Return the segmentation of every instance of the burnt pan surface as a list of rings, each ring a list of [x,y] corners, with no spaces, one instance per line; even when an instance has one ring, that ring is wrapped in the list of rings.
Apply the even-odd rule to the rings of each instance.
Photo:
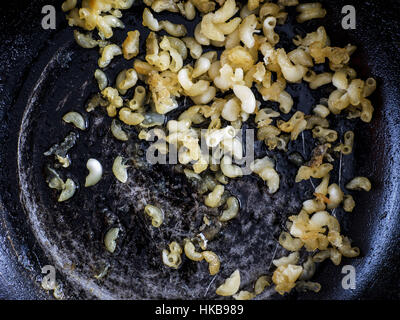
[[[110,120],[100,109],[90,114],[84,112],[85,101],[98,90],[93,77],[98,55],[97,50],[85,50],[77,46],[60,10],[57,14],[57,30],[45,32],[40,26],[42,1],[24,6],[20,4],[3,11],[2,27],[1,76],[0,133],[3,143],[0,148],[1,180],[0,195],[1,241],[0,298],[50,298],[40,287],[40,268],[47,264],[55,265],[65,298],[188,298],[192,299],[215,298],[215,287],[236,268],[241,269],[243,289],[249,289],[259,275],[270,273],[271,258],[284,254],[275,241],[288,215],[298,212],[302,202],[312,196],[311,183],[305,182],[295,185],[293,180],[297,168],[287,160],[287,155],[279,152],[268,152],[261,145],[256,148],[257,157],[268,154],[277,160],[279,172],[283,173],[279,192],[271,196],[259,179],[249,176],[230,184],[228,189],[240,198],[242,210],[238,219],[223,227],[209,248],[221,256],[222,270],[215,278],[208,275],[207,264],[185,260],[177,272],[163,267],[160,252],[170,241],[192,236],[201,225],[203,214],[207,213],[214,221],[218,211],[207,208],[185,177],[171,166],[150,167],[144,159],[146,146],[137,141],[135,130],[130,130],[131,139],[126,144],[114,140],[109,130]],[[354,2],[357,9],[357,30],[343,31],[340,26],[341,9],[346,1],[323,1],[329,13],[323,22],[334,45],[356,44],[359,48],[352,62],[363,78],[371,75],[378,80],[379,88],[372,98],[376,109],[371,125],[348,121],[341,117],[331,123],[341,134],[355,125],[356,141],[354,156],[342,158],[341,187],[354,175],[370,176],[374,188],[369,194],[355,193],[357,208],[352,214],[336,213],[343,226],[343,233],[350,236],[363,253],[360,258],[342,261],[355,266],[357,273],[357,290],[343,290],[341,286],[342,270],[327,263],[320,264],[315,279],[324,287],[319,294],[290,294],[288,298],[313,299],[398,298],[398,286],[399,200],[399,122],[398,61],[392,59],[400,52],[396,9],[400,8],[397,1],[381,5],[371,2]],[[56,203],[56,194],[47,187],[44,176],[46,166],[55,162],[42,154],[52,145],[59,142],[72,131],[78,135],[78,142],[70,153],[72,166],[60,172],[63,178],[71,177],[79,183],[79,191],[70,201],[60,204]],[[308,112],[319,99],[320,94],[308,91],[305,85],[289,85],[289,92],[295,97],[296,109]],[[98,158],[106,170],[101,183],[91,188],[83,188],[87,158]],[[148,203],[161,206],[167,214],[164,228],[153,230],[143,212],[143,207]],[[111,172],[112,163],[117,154],[131,159],[128,184],[117,183]],[[72,109],[86,115],[90,125],[88,132],[81,132],[62,122],[61,116]],[[103,240],[105,232],[114,225],[122,229],[116,252],[112,255],[104,251]],[[293,23],[279,30],[285,46],[290,45],[286,38],[300,32],[314,30],[322,22],[313,21],[300,26]],[[139,25],[142,7],[138,5],[123,14],[127,29],[140,28],[142,45],[147,32]],[[117,57],[105,71],[111,81],[121,69],[132,64]],[[298,151],[309,159],[312,146],[299,141],[290,145],[290,152]],[[96,280],[93,276],[108,265],[109,273],[104,279]],[[259,299],[280,298],[271,290],[267,290]],[[115,32],[115,39],[120,42],[126,34],[125,30]],[[186,24],[191,33],[194,26],[179,18],[172,21]],[[334,181],[339,181],[339,172],[332,174]],[[328,87],[321,94],[325,96],[330,92]],[[180,110],[186,107],[183,100]]]

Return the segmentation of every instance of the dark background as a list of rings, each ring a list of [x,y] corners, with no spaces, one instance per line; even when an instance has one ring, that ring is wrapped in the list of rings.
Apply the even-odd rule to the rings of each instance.
[[[15,173],[16,168],[2,154],[4,144],[8,144],[10,132],[10,114],[31,66],[57,31],[68,26],[60,9],[61,1],[15,1],[0,2],[0,172],[1,184]],[[366,51],[373,74],[388,84],[387,90],[393,94],[393,102],[398,104],[400,44],[400,1],[329,1],[335,16],[344,4],[353,4],[361,10],[357,11],[357,30],[348,32],[350,39]],[[15,195],[13,188],[7,189],[1,188],[0,197],[0,299],[23,299],[46,298],[46,294],[34,284],[35,280],[33,270],[39,270],[38,266],[45,264],[45,257],[35,257],[32,253],[39,249],[29,233],[29,228],[21,219],[13,228],[9,228],[9,218],[7,212],[21,209],[5,200]],[[375,261],[371,259],[371,268],[377,268],[376,277],[364,280],[363,290],[357,298],[368,299],[400,299],[399,280],[400,267],[398,203],[390,203],[380,212],[376,212],[380,225],[387,226],[388,235],[392,244],[389,248],[379,248],[386,259],[378,260],[378,268]],[[53,4],[57,9],[57,30],[42,30],[41,25],[41,8],[47,4]],[[380,119],[390,121],[394,131],[390,131],[394,136],[399,124],[396,111],[387,108],[388,114]],[[396,194],[400,192],[398,176],[392,176],[386,185],[390,186],[390,190],[383,191]],[[399,166],[399,154],[394,153],[395,158],[391,158],[390,166]],[[335,43],[342,40],[340,31],[336,34],[330,34]],[[370,237],[358,233],[357,238]],[[361,146],[370,151],[373,146]],[[376,220],[367,223],[378,223]],[[397,148],[393,146],[391,153]],[[389,199],[399,199],[395,196]],[[379,241],[373,244],[379,246]]]

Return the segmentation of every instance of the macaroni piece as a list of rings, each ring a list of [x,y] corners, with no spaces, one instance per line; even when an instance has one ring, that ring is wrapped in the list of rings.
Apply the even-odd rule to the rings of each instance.
[[[101,56],[98,61],[98,64],[100,68],[104,68],[110,64],[112,59],[116,56],[122,54],[122,51],[120,47],[114,44],[110,44],[101,49]]]
[[[172,268],[177,269],[181,263],[182,262],[181,258],[182,250],[181,246],[176,242],[174,241],[169,244],[169,251],[165,248],[162,252],[162,260],[165,265]]]
[[[274,272],[272,278],[273,281],[276,286],[275,289],[278,293],[282,295],[290,290],[295,287],[295,282],[301,274],[303,269],[301,266],[297,266],[292,264],[284,265],[278,267]]]
[[[221,296],[231,296],[235,294],[239,289],[241,280],[239,270],[235,270],[231,275],[229,278],[227,278],[223,284],[217,288],[216,293],[217,294]]]
[[[221,200],[225,189],[223,185],[217,185],[213,190],[211,193],[209,193],[205,199],[205,204],[209,207],[214,208],[220,206]]]
[[[133,31],[129,31],[127,34],[127,37],[122,44],[122,49],[123,55],[125,59],[129,60],[135,57],[139,54],[139,44],[140,32],[137,30]]]
[[[252,171],[258,175],[265,181],[267,182],[267,185],[270,193],[274,193],[279,189],[280,179],[278,174],[275,170],[273,161],[267,156],[263,158],[255,160],[250,166]]]
[[[297,16],[297,22],[301,23],[312,19],[323,18],[324,18],[326,14],[326,10],[322,8],[322,4],[320,3],[304,3],[304,4],[297,5],[296,10],[301,14]]]
[[[346,184],[346,188],[350,190],[356,190],[360,191],[362,190],[367,191],[367,192],[371,190],[371,183],[368,178],[364,177],[354,177],[350,182]]]

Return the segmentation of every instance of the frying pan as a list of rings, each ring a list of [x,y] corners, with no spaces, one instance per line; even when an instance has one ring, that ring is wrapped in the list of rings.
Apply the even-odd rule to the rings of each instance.
[[[210,247],[220,254],[223,262],[220,274],[214,278],[207,275],[207,265],[184,260],[179,271],[172,272],[161,265],[159,253],[172,238],[180,239],[191,234],[200,224],[204,212],[212,216],[217,213],[204,207],[183,175],[168,166],[150,167],[141,161],[144,146],[139,144],[133,130],[130,142],[122,144],[113,141],[109,132],[109,119],[99,110],[87,116],[91,128],[86,132],[78,132],[78,144],[71,150],[72,170],[63,172],[64,177],[73,177],[81,182],[78,192],[68,203],[57,204],[55,194],[46,187],[43,168],[53,160],[43,156],[43,152],[75,130],[61,122],[62,114],[73,109],[84,113],[85,102],[97,90],[92,75],[96,67],[97,50],[83,50],[74,43],[72,29],[68,27],[60,7],[61,1],[54,2],[57,12],[55,30],[43,30],[41,26],[41,8],[51,2],[19,0],[1,4],[0,77],[0,299],[53,299],[52,295],[41,288],[41,268],[46,265],[54,265],[63,296],[68,299],[143,299],[164,298],[191,299],[216,298],[215,289],[238,265],[242,272],[244,288],[249,288],[258,275],[271,273],[271,258],[285,253],[276,245],[279,232],[289,214],[298,213],[299,206],[313,190],[305,183],[296,186],[287,179],[276,196],[269,195],[261,182],[252,177],[245,177],[241,183],[233,184],[230,191],[239,193],[242,207],[240,218],[219,231],[218,240]],[[323,24],[335,45],[357,44],[358,49],[352,60],[361,77],[373,76],[378,81],[378,88],[372,99],[376,109],[371,124],[348,122],[343,116],[334,125],[342,134],[348,126],[354,125],[356,136],[354,155],[342,160],[341,186],[354,175],[369,176],[374,187],[370,193],[355,193],[356,209],[350,214],[336,211],[344,231],[362,251],[359,258],[342,261],[340,268],[326,262],[319,265],[314,279],[322,284],[320,294],[292,292],[283,299],[399,299],[400,189],[400,83],[399,79],[400,31],[400,1],[321,1],[329,13],[325,19],[280,30],[290,36],[297,32],[308,32]],[[109,168],[118,152],[138,161],[130,171],[130,183],[125,187],[116,184],[109,169],[105,169],[102,183],[87,191],[81,184],[86,174],[85,163],[89,157],[101,159],[104,167]],[[168,212],[172,212],[164,231],[153,231],[139,211],[146,202],[159,203]],[[118,226],[122,229],[116,254],[105,253],[102,243],[104,232],[111,226]],[[299,109],[308,111],[319,97],[311,95],[300,85],[289,88]],[[341,8],[349,3],[357,9],[357,29],[344,31],[341,26]],[[344,290],[341,285],[341,265],[354,265],[356,272],[356,289]],[[139,19],[143,5],[137,4],[124,14],[123,22],[130,28],[141,25]],[[116,59],[106,71],[109,79],[114,79],[118,71],[129,66],[130,62]],[[282,154],[274,155],[281,165],[277,168],[291,176],[297,171]],[[268,289],[259,299],[282,299]],[[104,279],[96,279],[92,276],[106,267],[110,270]],[[114,33],[118,41],[123,40],[126,30]],[[171,18],[169,14],[161,14],[175,22],[184,23],[182,18]],[[311,149],[307,146],[302,154],[309,157]],[[194,26],[185,22],[191,32]]]

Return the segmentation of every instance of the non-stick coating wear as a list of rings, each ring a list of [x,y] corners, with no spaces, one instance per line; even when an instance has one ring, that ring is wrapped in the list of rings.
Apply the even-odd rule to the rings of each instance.
[[[310,299],[327,298],[347,299],[362,298],[399,298],[399,228],[400,160],[399,156],[400,126],[399,62],[400,46],[400,5],[399,1],[322,1],[329,13],[324,23],[334,44],[343,45],[352,42],[360,48],[354,58],[354,63],[363,78],[373,75],[378,81],[378,90],[373,99],[376,110],[371,125],[357,124],[354,170],[357,174],[369,176],[375,188],[368,194],[357,195],[357,208],[346,220],[345,230],[361,249],[364,257],[342,263],[351,263],[357,269],[357,286],[355,290],[342,290],[340,269],[325,263],[318,271],[314,280],[321,282],[324,288],[319,295],[312,294],[290,295],[290,298]],[[0,247],[0,298],[28,299],[33,298],[50,298],[40,287],[40,267],[53,263],[33,235],[28,219],[20,202],[19,170],[17,164],[17,146],[22,116],[43,70],[56,56],[57,48],[63,48],[60,38],[71,41],[71,33],[60,10],[57,10],[57,29],[44,31],[41,27],[41,9],[48,1],[15,1],[6,8],[1,8],[0,75],[0,135],[2,143],[0,147]],[[357,10],[357,29],[345,31],[341,29],[341,7],[353,3]],[[72,298],[88,297],[87,293],[66,288],[67,295]],[[68,57],[60,55],[57,72],[63,73],[63,65],[68,65]],[[68,284],[69,280],[60,274],[62,283]],[[25,160],[33,159],[34,155],[27,154]],[[54,4],[59,9],[61,1]],[[32,181],[44,177],[32,177]],[[81,88],[74,88],[78,94]]]

